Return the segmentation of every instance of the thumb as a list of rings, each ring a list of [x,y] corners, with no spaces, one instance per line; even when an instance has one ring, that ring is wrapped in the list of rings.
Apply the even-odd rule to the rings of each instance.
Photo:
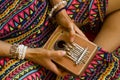
[[[59,50],[57,51],[52,51],[51,57],[55,58],[59,58],[65,55],[66,53],[66,51]]]

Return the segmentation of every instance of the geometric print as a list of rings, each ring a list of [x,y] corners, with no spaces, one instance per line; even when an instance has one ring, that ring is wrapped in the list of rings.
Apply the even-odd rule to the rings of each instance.
[[[13,60],[7,61],[9,62],[5,65],[0,73],[0,74],[4,74],[0,76],[1,79],[6,80],[12,80],[10,79],[14,80],[18,80],[18,79],[23,80],[27,80],[30,79],[28,80],[35,79],[35,80],[38,79],[38,80],[41,79],[39,78],[43,76],[42,75],[46,74],[44,73],[43,73],[45,69],[44,69],[41,67],[32,63],[33,62],[21,60],[17,60],[11,59]],[[31,74],[31,76],[28,75]]]
[[[42,47],[56,28],[58,24],[53,22],[48,18],[48,14],[51,6],[50,6],[48,1],[46,0],[1,0],[0,3],[0,40],[2,40],[12,44],[16,43],[23,44],[30,47]],[[104,20],[106,8],[108,1],[106,0],[67,0],[66,12],[72,20],[81,24],[82,24],[81,30],[86,33],[87,32],[91,31],[92,34],[95,35],[97,34]],[[91,62],[86,70],[81,77],[81,78],[74,76],[69,75],[62,77],[59,78],[62,80],[80,80],[78,79],[85,80],[100,80],[104,79],[108,80],[111,79],[111,80],[119,78],[120,72],[120,53],[120,48],[116,49],[112,54],[110,54],[101,48],[100,48]],[[38,80],[42,79],[49,80],[54,80],[56,79],[56,75],[42,66],[35,64],[32,62],[28,60],[19,60],[8,58],[6,58],[0,57],[0,80],[19,80],[17,79],[24,80]]]

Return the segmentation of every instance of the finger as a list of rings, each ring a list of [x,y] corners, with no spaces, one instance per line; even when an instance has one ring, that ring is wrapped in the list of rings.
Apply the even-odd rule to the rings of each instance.
[[[69,73],[62,69],[58,69],[62,72],[62,76],[65,76],[69,74]]]
[[[75,27],[75,30],[78,35],[87,40],[88,40],[88,39],[82,31],[77,27]]]
[[[53,58],[60,58],[65,55],[66,55],[66,51],[59,50],[57,51],[52,51],[50,56]]]
[[[85,37],[84,33],[76,26],[74,28],[77,34],[78,34]]]
[[[62,72],[61,76],[63,76],[63,77],[68,75],[70,73],[63,71],[65,72]]]
[[[50,60],[48,61],[47,61],[46,65],[47,63],[47,67],[45,68],[47,68],[59,76],[63,76],[62,75],[61,69],[60,71],[58,67],[57,69],[57,66]]]

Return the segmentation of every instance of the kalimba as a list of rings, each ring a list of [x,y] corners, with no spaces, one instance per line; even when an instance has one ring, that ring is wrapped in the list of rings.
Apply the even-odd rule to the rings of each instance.
[[[57,50],[65,50],[67,54],[63,57],[61,58],[63,59],[53,59],[54,62],[64,69],[65,69],[75,75],[80,76],[85,70],[94,56],[97,49],[97,45],[93,43],[92,42],[82,38],[82,37],[76,34],[75,37],[74,41],[72,43],[69,41],[70,37],[69,39],[69,34],[67,30],[64,29],[59,26],[58,26],[56,30],[53,33],[47,42],[44,46],[45,49],[54,50],[52,49]]]

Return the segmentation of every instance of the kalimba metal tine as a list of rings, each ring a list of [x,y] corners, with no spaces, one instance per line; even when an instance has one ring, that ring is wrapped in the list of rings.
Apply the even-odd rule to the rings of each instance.
[[[82,54],[80,53],[84,50],[81,50],[81,48],[78,48],[75,43],[70,44],[74,47],[73,49],[77,55],[77,56]]]
[[[76,58],[79,54],[75,48],[76,47],[71,46],[73,45],[68,44],[68,46],[72,47],[70,50],[70,51],[72,54],[72,56],[73,54]]]
[[[76,63],[77,65],[86,53],[88,49],[87,47],[83,52],[81,56],[79,56],[78,61],[77,59]]]
[[[73,44],[75,45],[83,50],[84,50],[84,48],[75,43]],[[88,53],[89,53],[88,49],[87,52]],[[80,49],[79,48],[79,50],[80,50]]]
[[[65,50],[70,51],[69,47],[67,45],[63,44],[65,48]]]
[[[76,47],[78,47],[82,50],[84,50],[84,48],[73,42],[72,45]]]
[[[67,46],[71,49],[73,49],[73,46],[69,43],[67,43]]]
[[[81,55],[83,51],[78,49],[78,48],[75,47],[74,49],[76,52],[77,56],[80,56]]]
[[[75,57],[70,54],[72,53],[67,52],[68,55],[66,56],[70,56],[68,57],[74,61],[76,61],[76,58]]]
[[[78,51],[79,52],[83,52],[84,48],[83,48],[75,43],[72,44],[76,47],[76,48]]]
[[[74,61],[76,60],[71,57],[72,56],[66,55],[66,57],[67,57],[73,61]]]

